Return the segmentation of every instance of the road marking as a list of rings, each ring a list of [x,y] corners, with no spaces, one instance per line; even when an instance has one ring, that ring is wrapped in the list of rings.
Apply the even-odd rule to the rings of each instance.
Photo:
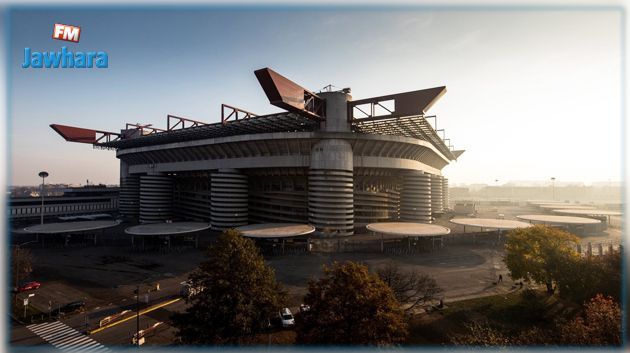
[[[47,323],[28,325],[27,328],[34,333],[58,349],[65,352],[71,352],[81,350],[90,350],[95,349],[104,352],[109,352],[110,350],[90,337],[87,336],[59,321],[51,323]]]
[[[113,322],[109,324],[93,330],[88,333],[93,334],[122,323],[130,320],[135,318],[139,315],[143,315],[150,312],[169,305],[176,302],[181,300],[183,298],[178,298],[161,303],[149,308],[140,311],[139,314],[135,314],[126,318]]]

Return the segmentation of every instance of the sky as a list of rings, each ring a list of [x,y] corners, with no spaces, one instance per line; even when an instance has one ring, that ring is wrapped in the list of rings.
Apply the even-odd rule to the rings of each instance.
[[[280,111],[268,102],[252,71],[267,66],[315,92],[329,84],[352,88],[352,97],[357,99],[445,85],[448,91],[428,113],[438,115],[438,128],[443,128],[454,147],[467,151],[442,171],[452,184],[475,183],[500,184],[515,180],[544,180],[592,182],[621,180],[622,141],[621,96],[621,14],[617,11],[462,9],[428,8],[383,9],[262,7],[250,8],[200,7],[190,8],[78,9],[67,8],[14,9],[10,17],[9,138],[11,185],[34,185],[41,182],[37,175],[42,169],[51,173],[46,183],[119,183],[119,164],[114,151],[94,149],[88,144],[67,143],[48,126],[53,123],[112,131],[123,129],[125,123],[150,123],[165,129],[167,113],[208,122],[219,122],[221,102],[261,114]],[[108,52],[108,69],[22,69],[25,47],[40,51],[58,51],[64,45],[73,50]],[[63,42],[51,39],[54,22],[82,26],[80,44]]]

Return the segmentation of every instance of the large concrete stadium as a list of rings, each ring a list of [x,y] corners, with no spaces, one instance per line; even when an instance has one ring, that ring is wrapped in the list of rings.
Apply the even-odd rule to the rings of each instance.
[[[300,222],[313,224],[319,236],[351,235],[365,230],[365,224],[395,220],[431,223],[432,216],[442,213],[448,204],[448,181],[442,174],[442,169],[462,153],[453,149],[441,130],[436,130],[427,120],[436,118],[425,113],[446,91],[445,86],[353,101],[349,89],[313,93],[267,68],[254,72],[270,101],[287,112],[260,116],[231,106],[222,105],[221,123],[208,124],[185,118],[169,115],[167,129],[158,129],[148,125],[129,124],[119,133],[56,125],[50,125],[68,141],[89,143],[102,148],[115,149],[120,162],[120,213],[144,223],[184,220],[209,222],[214,230],[219,230],[254,223]]]

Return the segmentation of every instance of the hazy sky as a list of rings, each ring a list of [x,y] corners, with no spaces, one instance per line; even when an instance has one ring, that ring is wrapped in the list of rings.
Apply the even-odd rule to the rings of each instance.
[[[402,11],[311,10],[270,7],[252,9],[196,8],[186,11],[136,9],[132,10],[88,11],[15,10],[11,17],[11,116],[10,162],[13,185],[37,184],[39,170],[48,170],[51,183],[119,182],[119,164],[114,151],[92,149],[91,145],[66,142],[49,127],[52,122],[118,132],[126,122],[152,123],[165,128],[167,113],[209,122],[220,121],[220,103],[227,103],[261,114],[277,111],[267,100],[252,71],[267,66],[315,91],[329,84],[351,88],[354,99],[445,85],[449,91],[429,112],[438,115],[438,127],[444,129],[456,148],[468,150],[458,160],[443,170],[452,183],[500,183],[512,180],[546,180],[594,182],[621,179],[621,15],[615,11],[457,11],[423,8]],[[103,50],[109,54],[109,69],[21,69],[25,46],[39,51],[58,51],[64,44],[73,50]],[[54,22],[82,26],[80,44],[67,43],[51,39]]]

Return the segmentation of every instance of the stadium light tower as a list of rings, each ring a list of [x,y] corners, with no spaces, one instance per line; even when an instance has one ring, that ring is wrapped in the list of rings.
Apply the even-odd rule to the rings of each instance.
[[[40,224],[44,224],[44,192],[45,178],[49,176],[49,173],[45,171],[41,171],[38,175],[42,178],[41,195],[41,220]]]

